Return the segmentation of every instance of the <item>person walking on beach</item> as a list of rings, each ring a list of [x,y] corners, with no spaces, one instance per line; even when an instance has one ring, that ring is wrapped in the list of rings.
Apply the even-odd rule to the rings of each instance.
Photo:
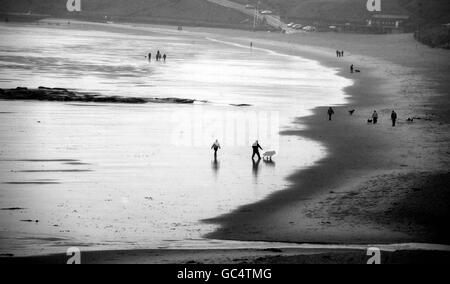
[[[211,148],[212,149],[214,150],[214,159],[217,160],[217,153],[220,148],[221,150],[221,148],[220,144],[218,140],[216,140],[213,144]]]
[[[344,57],[344,51],[341,51],[340,53],[340,57]]]
[[[333,120],[332,119],[332,115],[334,115],[334,111],[332,107],[329,107],[328,111],[327,112],[329,117],[329,121]]]
[[[254,48],[253,47],[253,42],[251,42],[250,45],[250,49]]]
[[[340,55],[340,51],[338,50],[336,50],[336,55],[339,59]]]
[[[261,155],[260,157],[259,149],[263,150],[263,149],[259,144],[258,140],[257,139],[253,145],[252,144],[253,153],[252,158],[253,160],[256,154],[258,156],[258,160],[261,160]]]
[[[156,61],[159,61],[161,58],[161,54],[159,50],[158,49],[156,56]]]
[[[394,109],[391,114],[392,126],[394,127],[396,126],[397,114]]]
[[[166,62],[167,57],[165,53],[163,56],[164,63],[165,62]]]
[[[350,72],[353,73],[354,73],[354,67],[353,63],[350,67]]]
[[[152,54],[150,52],[148,55],[148,60],[151,61]]]
[[[377,124],[378,118],[378,114],[376,110],[375,110],[372,116],[373,122],[373,124]]]

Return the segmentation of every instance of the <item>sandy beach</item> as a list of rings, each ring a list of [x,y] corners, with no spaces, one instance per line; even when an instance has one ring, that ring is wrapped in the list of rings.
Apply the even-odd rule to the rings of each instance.
[[[242,207],[232,214],[209,220],[222,224],[222,228],[209,236],[213,238],[297,242],[348,243],[386,243],[419,242],[449,244],[449,230],[443,226],[449,214],[447,206],[450,195],[448,189],[449,167],[448,87],[449,53],[445,50],[433,49],[416,43],[410,34],[381,36],[321,33],[285,36],[266,35],[254,40],[259,44],[315,59],[327,66],[340,68],[340,75],[356,80],[354,86],[345,89],[351,96],[350,104],[335,108],[336,114],[333,123],[326,121],[326,106],[316,109],[314,115],[298,120],[308,126],[306,130],[295,132],[285,132],[284,135],[300,135],[323,142],[330,151],[329,155],[315,166],[288,177],[294,184],[290,189],[274,194],[262,202]],[[377,125],[368,125],[367,121],[374,109],[381,113],[381,122]],[[399,123],[396,128],[391,127],[390,114],[394,108],[399,115]],[[346,56],[342,59],[337,59],[334,52],[337,48],[345,50]],[[348,68],[353,63],[362,73],[351,74]],[[356,113],[351,117],[347,111],[354,109]],[[414,123],[408,123],[406,118],[415,118]]]
[[[344,89],[347,96],[346,104],[333,104],[335,114],[331,123],[326,116],[328,105],[315,108],[312,115],[299,117],[295,122],[302,126],[299,130],[282,129],[283,139],[299,138],[317,142],[326,149],[326,155],[311,166],[296,170],[285,182],[289,185],[283,190],[269,190],[258,194],[259,202],[249,204],[245,203],[252,198],[242,198],[241,203],[248,204],[216,217],[202,219],[215,230],[205,235],[209,239],[216,240],[257,241],[298,244],[311,243],[318,244],[361,245],[358,249],[306,248],[295,248],[268,250],[257,249],[167,250],[110,250],[86,252],[86,263],[344,263],[364,263],[367,258],[365,248],[375,244],[428,243],[428,250],[386,250],[383,261],[387,263],[432,262],[445,262],[447,254],[445,247],[432,245],[450,245],[449,232],[445,225],[450,213],[448,207],[450,199],[449,185],[449,108],[448,91],[450,87],[448,51],[429,48],[416,43],[411,35],[367,35],[308,33],[286,35],[271,33],[254,33],[245,31],[187,28],[191,32],[208,35],[213,31],[215,39],[247,46],[251,40],[255,47],[293,56],[298,56],[319,62],[321,66],[337,70],[339,76],[353,81],[353,85]],[[15,259],[19,262],[64,262],[64,254],[54,254],[50,256]],[[375,109],[380,115],[379,125],[368,124],[367,120]],[[395,108],[400,120],[395,128],[390,124],[390,113]],[[336,58],[335,49],[345,50],[345,58]],[[362,72],[350,74],[348,67],[352,64]],[[414,118],[414,123],[407,122],[406,118]],[[356,110],[352,116],[350,110]]]

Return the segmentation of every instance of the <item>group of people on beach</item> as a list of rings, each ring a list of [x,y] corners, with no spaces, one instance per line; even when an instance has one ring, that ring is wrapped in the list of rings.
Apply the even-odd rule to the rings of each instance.
[[[377,111],[375,109],[371,117],[371,118],[368,119],[368,123],[375,124],[377,124],[378,123],[379,115]],[[398,116],[394,109],[393,111],[392,109],[391,115],[392,127],[395,127],[396,125],[397,120]],[[335,113],[334,109],[331,106],[327,111],[327,112],[329,120],[330,122],[332,119],[332,117]],[[352,114],[356,111],[354,110],[352,110],[348,112],[351,114],[349,115],[354,115]]]
[[[379,116],[378,112],[375,109],[372,114],[371,118],[368,119],[368,123],[375,124],[379,123],[378,122]],[[391,115],[392,127],[395,127],[396,125],[397,120],[398,116],[394,109],[393,111],[392,109]],[[331,106],[327,111],[327,113],[329,121],[331,121],[332,117],[335,113],[335,112]],[[351,64],[350,69],[350,73],[360,73],[361,71],[355,68],[354,64]],[[339,57],[344,57],[344,51],[336,50],[336,55],[339,59]],[[352,116],[355,111],[356,110],[351,110],[349,112]]]
[[[343,51],[337,50],[336,51],[336,55],[338,58],[343,57],[344,57],[344,51],[342,50]]]
[[[162,59],[165,63],[166,62],[167,56],[166,54],[163,54],[158,50],[155,57],[156,59],[156,61],[161,61]],[[148,55],[148,60],[151,61],[152,59],[152,55],[151,51]]]
[[[369,118],[368,122],[370,123],[377,124],[379,116],[376,110],[375,109],[372,115],[372,119],[370,120]],[[392,110],[391,115],[392,128],[396,126],[397,119],[398,117],[396,112],[394,111],[396,110]]]
[[[263,150],[263,149],[260,145],[258,140],[256,140],[252,145],[252,152],[253,150],[252,159],[253,161],[256,155],[257,156],[259,161],[261,160],[261,156],[259,150]],[[214,151],[214,160],[217,160],[217,153],[220,148],[221,150],[221,146],[218,140],[216,140],[211,147]]]

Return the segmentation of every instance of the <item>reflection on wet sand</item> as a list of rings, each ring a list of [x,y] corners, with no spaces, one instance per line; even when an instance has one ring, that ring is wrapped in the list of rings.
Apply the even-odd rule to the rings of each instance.
[[[264,160],[265,165],[269,167],[275,167],[276,165],[276,163],[272,160]]]
[[[220,163],[217,159],[216,157],[211,163],[211,167],[213,171],[215,177],[217,177],[219,169],[220,169]]]
[[[255,178],[255,182],[256,182],[258,177],[259,171],[259,167],[261,160],[261,159],[256,160],[252,159],[253,167],[252,169],[254,178]]]

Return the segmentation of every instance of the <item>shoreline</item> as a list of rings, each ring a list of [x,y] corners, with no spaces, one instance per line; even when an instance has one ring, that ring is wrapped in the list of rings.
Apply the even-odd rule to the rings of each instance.
[[[339,75],[354,80],[354,85],[344,89],[349,96],[347,104],[335,107],[334,122],[326,121],[326,107],[316,108],[311,116],[296,121],[307,126],[306,130],[284,132],[283,135],[298,135],[323,143],[330,153],[313,167],[293,174],[288,179],[293,185],[287,189],[274,193],[263,201],[241,207],[232,213],[205,221],[209,223],[220,224],[222,228],[206,236],[215,239],[266,241],[332,243],[380,243],[419,242],[450,243],[449,233],[438,226],[450,215],[445,204],[438,202],[440,207],[435,210],[426,207],[428,203],[449,199],[446,184],[449,174],[445,166],[448,162],[445,155],[441,157],[438,149],[445,145],[445,129],[448,118],[443,111],[448,103],[443,92],[431,99],[423,99],[418,89],[418,96],[412,99],[404,99],[405,86],[398,82],[396,76],[388,77],[389,71],[411,72],[399,63],[356,55],[351,50],[347,50],[351,55],[340,60],[333,59],[332,49],[328,48],[330,56],[323,56],[323,50],[304,52],[308,46],[293,50],[282,43],[266,43],[264,38],[259,44],[270,46],[318,61],[324,66],[339,69]],[[424,76],[425,87],[434,91],[446,90],[445,81],[429,84],[429,78]],[[367,125],[367,119],[375,108],[381,115],[380,125]],[[401,114],[396,128],[389,126],[390,111],[395,108]],[[365,63],[362,73],[351,74],[347,68],[358,61]],[[440,132],[431,134],[441,142],[420,140],[422,135],[429,135],[429,127],[438,128]],[[389,186],[403,187],[410,180],[414,181],[395,197]],[[382,209],[363,212],[365,206],[383,203]],[[407,142],[413,136],[419,146],[409,145],[410,149],[404,147],[399,141]],[[385,209],[393,213],[376,221],[370,214],[382,214]],[[431,73],[445,71],[449,64],[441,63],[436,70],[427,70]],[[397,210],[396,205],[412,212],[409,218]],[[404,123],[407,117],[423,118],[412,124]],[[421,219],[421,214],[431,215],[440,221],[436,222],[430,217]],[[352,108],[357,110],[354,116],[347,114]],[[422,141],[427,144],[428,149],[420,149]],[[425,179],[427,184],[433,183],[432,187],[421,184]],[[435,119],[443,116],[444,120],[438,123]],[[349,202],[355,212],[347,209]],[[380,189],[386,196],[375,193]],[[413,208],[403,201],[414,203]],[[420,151],[415,155],[411,155],[411,151]],[[330,203],[335,207],[327,208]],[[433,225],[426,225],[430,220]],[[425,201],[420,201],[425,195]],[[435,196],[427,198],[430,194]],[[366,183],[376,184],[371,186]]]
[[[207,264],[251,264],[255,265],[272,264],[366,264],[369,258],[366,250],[358,249],[310,249],[283,248],[279,249],[203,249],[167,250],[163,249],[153,250],[125,250],[81,252],[81,264],[179,264],[184,265]],[[381,251],[381,264],[442,264],[449,263],[450,251],[412,250],[400,250],[396,251]],[[65,254],[14,258],[0,257],[0,264],[66,264],[69,257]]]
[[[350,95],[347,104],[335,107],[336,115],[332,124],[328,123],[325,113],[327,106],[315,109],[313,115],[302,118],[296,122],[307,126],[306,130],[284,132],[283,135],[298,135],[323,143],[329,151],[328,156],[311,168],[293,174],[288,179],[293,186],[275,193],[263,201],[241,207],[233,213],[215,218],[207,221],[221,224],[222,229],[207,236],[215,239],[302,243],[308,242],[341,244],[398,243],[417,241],[430,241],[436,243],[448,243],[449,238],[411,235],[402,228],[395,230],[388,226],[379,226],[378,222],[353,219],[354,212],[349,212],[348,205],[342,201],[353,201],[358,194],[367,196],[366,188],[361,185],[381,178],[385,180],[397,178],[393,174],[398,175],[413,174],[411,181],[417,178],[417,173],[424,173],[425,178],[434,174],[443,174],[445,182],[448,174],[442,165],[434,168],[430,166],[436,157],[434,151],[435,141],[430,141],[433,156],[423,165],[413,164],[423,160],[416,157],[403,157],[407,149],[400,154],[394,152],[403,146],[399,143],[392,142],[403,138],[404,131],[395,132],[389,127],[387,118],[388,104],[396,105],[400,95],[390,98],[388,92],[395,86],[402,93],[402,87],[395,82],[388,86],[384,85],[386,79],[379,75],[378,68],[373,66],[363,70],[355,84],[344,91]],[[319,61],[321,65],[340,70],[339,76],[348,77],[349,73],[346,68],[350,64],[333,60],[332,54],[328,57],[313,51],[305,53],[304,46],[294,50],[285,42],[281,42],[276,51],[299,54],[303,57]],[[149,250],[131,251],[91,252],[97,258],[97,262],[102,262],[112,255],[113,260],[120,262],[118,257],[126,256],[124,261],[149,262],[153,259],[144,257]],[[398,128],[409,130],[418,137],[431,125],[435,125],[436,121],[423,119],[411,125],[406,124],[401,117]],[[366,121],[374,106],[383,110],[381,124],[377,126],[367,125]],[[269,48],[275,45],[265,39],[266,35],[258,34],[260,44]],[[384,196],[376,196],[365,200],[364,206],[377,199],[384,200]],[[30,260],[43,261],[50,260],[53,256],[47,256],[40,258],[25,258]],[[426,112],[421,109],[412,115],[427,118]],[[330,212],[328,204],[337,204],[338,212]],[[354,108],[358,109],[354,116],[349,116],[347,111]],[[404,102],[398,105],[404,115],[406,109]],[[339,257],[339,263],[348,262],[350,258]],[[314,263],[323,258],[310,259],[305,263]],[[306,252],[296,251],[295,256],[304,256]],[[405,192],[395,200],[404,200],[406,196]],[[155,254],[170,254],[170,252],[159,250]],[[379,103],[379,93],[383,94],[383,103]],[[361,204],[352,204],[354,208],[360,210]],[[324,251],[325,255],[335,254],[335,251]],[[447,102],[439,106],[445,111]],[[224,252],[216,250],[215,257]],[[367,233],[361,237],[358,233],[362,231]],[[446,182],[437,185],[445,188]],[[378,189],[381,185],[375,184],[373,188]],[[435,107],[433,111],[439,112],[440,108]],[[387,217],[388,221],[395,221],[395,219]],[[302,262],[302,258],[297,258],[296,262]],[[349,58],[355,60],[353,53]],[[250,255],[258,254],[253,250]],[[405,133],[410,138],[412,133]],[[180,250],[181,255],[187,251]],[[446,123],[449,117],[444,117]],[[271,263],[277,262],[271,258]],[[449,161],[443,160],[444,165]],[[363,89],[365,97],[361,94]],[[441,143],[445,144],[445,138]]]

